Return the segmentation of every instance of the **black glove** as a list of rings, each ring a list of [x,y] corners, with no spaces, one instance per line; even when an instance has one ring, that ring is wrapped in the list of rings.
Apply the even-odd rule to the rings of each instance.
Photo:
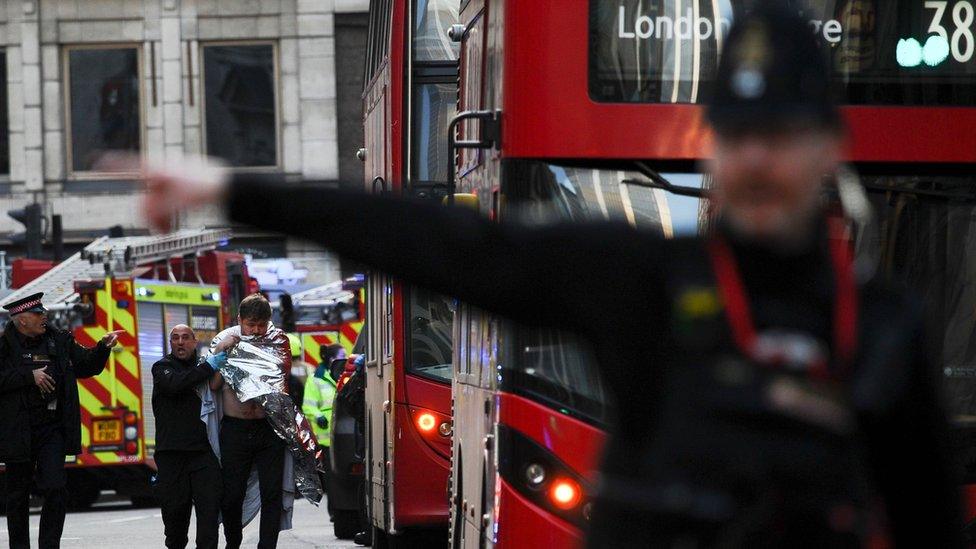
[[[316,422],[319,428],[325,429],[328,427],[329,423],[328,419],[324,416],[319,416],[316,418]]]

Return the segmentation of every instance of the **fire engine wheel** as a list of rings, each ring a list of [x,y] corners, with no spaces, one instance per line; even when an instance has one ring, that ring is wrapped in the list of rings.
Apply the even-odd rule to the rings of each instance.
[[[334,520],[333,527],[335,536],[339,539],[351,539],[359,532],[360,528],[359,515],[358,511],[352,510],[335,510],[333,516]]]

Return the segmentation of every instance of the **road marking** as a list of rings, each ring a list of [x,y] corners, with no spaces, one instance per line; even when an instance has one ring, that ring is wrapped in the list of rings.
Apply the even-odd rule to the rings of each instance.
[[[123,518],[106,521],[108,523],[119,523],[130,522],[152,518],[162,516],[160,515],[142,515],[140,516]]]

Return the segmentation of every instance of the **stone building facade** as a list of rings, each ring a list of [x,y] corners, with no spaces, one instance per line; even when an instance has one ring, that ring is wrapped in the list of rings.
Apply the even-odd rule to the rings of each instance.
[[[133,176],[98,162],[99,152],[112,148],[141,152],[149,158],[178,160],[187,153],[220,156],[238,169],[283,173],[290,180],[304,182],[361,181],[361,167],[354,160],[362,133],[348,128],[359,128],[362,57],[365,45],[367,0],[0,0],[0,44],[6,87],[0,93],[0,212],[39,202],[45,215],[62,214],[66,242],[80,245],[117,224],[129,234],[145,233],[146,227],[137,207],[141,190]],[[241,232],[240,240],[271,255],[314,255],[320,253],[299,243]],[[185,226],[211,226],[223,223],[215,212],[202,212],[180,222]],[[6,215],[0,215],[0,240],[24,227]]]

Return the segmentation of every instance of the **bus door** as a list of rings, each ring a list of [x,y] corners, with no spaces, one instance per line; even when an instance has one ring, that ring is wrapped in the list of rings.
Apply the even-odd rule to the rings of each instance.
[[[452,507],[451,533],[452,547],[482,547],[480,539],[488,534],[484,518],[493,506],[495,458],[494,429],[496,409],[494,394],[495,372],[498,367],[498,323],[494,317],[464,303],[459,307],[455,322],[454,383],[454,435],[452,461],[451,491],[457,503]]]
[[[392,517],[393,493],[392,473],[394,454],[394,357],[393,334],[394,329],[393,298],[394,287],[390,278],[379,273],[372,273],[369,278],[369,288],[367,295],[368,325],[366,374],[367,454],[367,480],[369,492],[370,516],[377,527],[387,528]]]

